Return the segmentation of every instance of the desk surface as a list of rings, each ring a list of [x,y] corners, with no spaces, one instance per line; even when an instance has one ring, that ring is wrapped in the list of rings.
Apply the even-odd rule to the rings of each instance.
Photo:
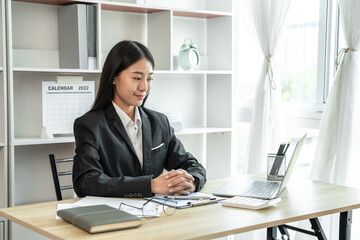
[[[31,229],[52,239],[137,239],[142,240],[146,235],[146,239],[208,239],[270,227],[292,222],[350,210],[360,207],[360,190],[308,180],[298,180],[293,178],[281,196],[282,200],[277,206],[259,210],[249,210],[234,208],[222,207],[220,203],[186,209],[178,210],[171,216],[162,215],[158,218],[151,220],[142,219],[142,224],[139,228],[91,235],[84,231],[64,221],[55,221],[55,215],[58,202],[50,202],[12,207],[10,208],[0,209],[0,215],[27,228]],[[209,181],[201,192],[212,193],[223,184],[226,180]],[[77,201],[76,199],[62,201],[62,203],[69,203]]]

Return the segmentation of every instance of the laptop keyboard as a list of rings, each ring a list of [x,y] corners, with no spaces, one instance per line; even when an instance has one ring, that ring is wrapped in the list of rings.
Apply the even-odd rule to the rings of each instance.
[[[254,181],[249,187],[243,194],[243,195],[250,196],[266,196],[270,197],[271,196],[277,191],[279,187],[279,183],[277,182],[258,181]]]

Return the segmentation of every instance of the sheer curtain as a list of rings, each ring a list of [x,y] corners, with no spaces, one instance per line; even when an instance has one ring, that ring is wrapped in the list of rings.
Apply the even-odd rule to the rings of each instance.
[[[360,120],[360,68],[360,57],[359,53],[360,43],[360,1],[356,0],[339,0],[340,11],[345,40],[348,47],[341,50],[338,56],[338,69],[328,99],[321,122],[318,142],[311,174],[312,178],[328,182],[356,187],[360,187],[360,176],[359,172],[360,162],[359,152]]]
[[[271,151],[275,151],[280,141],[283,134],[282,125],[282,119],[280,111],[280,82],[277,82],[273,66],[273,56],[277,47],[283,27],[286,14],[288,10],[291,0],[247,0],[246,4],[248,8],[248,12],[251,20],[254,34],[258,40],[264,58],[256,90],[255,103],[254,111],[250,133],[248,158],[247,173],[261,172],[266,170],[266,155]]]
[[[360,176],[359,172],[360,166],[360,107],[360,55],[359,51],[360,45],[360,0],[339,0],[341,18],[341,22],[347,48],[342,49],[339,53],[337,61],[338,65],[336,76],[330,92],[320,125],[319,137],[311,173],[313,179],[347,186],[360,188]],[[358,234],[353,239],[359,239],[360,231],[355,226],[359,213],[353,215],[354,220],[352,230],[353,234]],[[337,225],[333,225],[330,229],[337,230]],[[331,233],[331,239],[335,239],[334,233]]]

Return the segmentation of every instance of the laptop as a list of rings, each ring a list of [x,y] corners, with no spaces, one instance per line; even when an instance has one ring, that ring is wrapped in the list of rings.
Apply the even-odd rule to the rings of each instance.
[[[256,198],[263,199],[273,199],[278,198],[286,186],[289,180],[294,168],[297,159],[306,137],[306,133],[296,144],[293,153],[282,181],[264,181],[250,180],[232,179],[230,180],[215,192],[213,193],[215,196],[226,197],[230,197],[239,196]]]

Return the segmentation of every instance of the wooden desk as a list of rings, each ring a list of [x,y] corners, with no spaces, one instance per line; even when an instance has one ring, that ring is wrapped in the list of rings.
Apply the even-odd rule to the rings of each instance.
[[[55,215],[58,202],[50,202],[0,209],[0,215],[12,221],[52,239],[140,239],[208,239],[255,230],[265,228],[269,228],[291,222],[308,219],[330,214],[349,211],[360,207],[360,190],[308,180],[298,180],[293,178],[281,196],[282,200],[277,206],[261,210],[249,210],[234,208],[222,207],[220,203],[186,209],[178,210],[171,216],[162,215],[158,218],[151,220],[142,219],[142,226],[138,228],[92,235],[64,221],[55,221]],[[211,193],[223,184],[226,180],[209,181],[202,191]],[[78,201],[73,199],[71,200],[61,201],[61,203],[70,203]]]

